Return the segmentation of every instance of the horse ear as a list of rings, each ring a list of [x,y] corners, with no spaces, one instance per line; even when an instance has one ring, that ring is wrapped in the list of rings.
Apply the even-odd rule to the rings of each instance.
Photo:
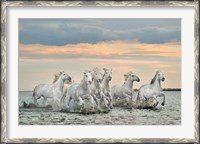
[[[156,73],[157,74],[161,71],[157,70]]]
[[[60,71],[59,74],[60,75],[64,73],[64,71]]]

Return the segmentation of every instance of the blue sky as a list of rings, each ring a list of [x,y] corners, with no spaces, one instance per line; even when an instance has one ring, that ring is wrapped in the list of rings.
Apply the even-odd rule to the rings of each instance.
[[[103,41],[124,40],[137,40],[143,43],[165,43],[171,41],[180,41],[181,37],[180,19],[33,19],[35,20],[29,19],[20,19],[19,22],[20,23],[19,28],[20,29],[19,34],[20,35],[19,42],[25,44],[34,44],[55,45],[59,46],[67,44],[88,43],[95,43]]]

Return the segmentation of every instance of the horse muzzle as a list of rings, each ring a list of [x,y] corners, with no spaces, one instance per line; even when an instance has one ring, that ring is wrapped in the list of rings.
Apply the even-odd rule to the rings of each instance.
[[[140,82],[140,79],[138,77],[137,82]]]
[[[162,81],[165,81],[165,78],[163,76]]]
[[[72,78],[70,76],[67,80],[70,82],[72,82]]]
[[[108,81],[112,80],[112,78],[110,75],[108,79],[110,80]]]

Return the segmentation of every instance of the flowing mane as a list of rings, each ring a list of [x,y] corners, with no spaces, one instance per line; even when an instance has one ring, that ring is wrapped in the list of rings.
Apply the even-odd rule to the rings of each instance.
[[[129,72],[126,74],[124,74],[124,78],[125,82],[126,82],[130,74],[133,74],[133,72]]]
[[[103,80],[105,76],[105,72],[102,76],[102,80]]]
[[[155,75],[151,81],[150,84],[153,84],[155,82],[157,75],[160,71],[157,71]],[[160,84],[160,81],[159,82]]]
[[[156,74],[151,81],[150,84],[153,84],[155,82],[156,78],[156,75],[158,74]]]
[[[60,76],[63,72],[59,72],[59,73],[54,74],[54,78],[52,83],[54,83],[58,80]]]

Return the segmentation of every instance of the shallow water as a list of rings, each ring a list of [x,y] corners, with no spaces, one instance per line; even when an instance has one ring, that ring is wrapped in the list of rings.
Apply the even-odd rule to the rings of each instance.
[[[181,125],[181,91],[167,91],[163,93],[165,93],[166,97],[165,106],[161,106],[161,102],[160,101],[158,105],[155,110],[145,109],[135,109],[117,108],[113,108],[109,113],[89,114],[68,113],[60,112],[54,112],[50,109],[38,108],[19,108],[19,124],[22,125]],[[19,106],[21,106],[24,100],[27,103],[32,103],[32,92],[19,92]],[[161,98],[159,101],[163,100]]]

